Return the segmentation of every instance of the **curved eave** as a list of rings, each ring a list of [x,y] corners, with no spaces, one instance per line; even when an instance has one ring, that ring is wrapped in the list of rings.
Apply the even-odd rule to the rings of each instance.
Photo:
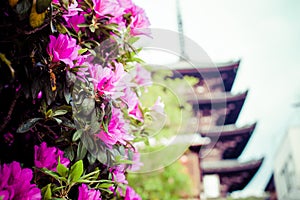
[[[171,66],[173,70],[173,71],[180,72],[185,73],[183,74],[188,74],[188,73],[192,74],[196,72],[201,73],[199,74],[203,73],[208,74],[206,73],[225,72],[235,70],[235,72],[238,68],[240,64],[241,60],[234,60],[236,61],[232,61],[224,63],[206,64],[195,64],[196,66],[194,67],[190,64],[186,62],[185,63],[175,64]]]
[[[200,129],[199,134],[200,136],[204,138],[208,138],[212,141],[217,141],[217,143],[222,143],[219,145],[215,145],[214,148],[219,148],[217,147],[222,146],[222,159],[236,159],[240,156],[252,135],[253,132],[256,126],[256,123],[249,125],[238,128],[236,126],[232,125],[226,125],[219,127],[215,127],[211,130],[201,131]],[[190,147],[190,150],[194,152],[199,153],[200,150],[203,145],[195,145]],[[227,148],[223,149],[226,145],[226,143],[230,143]],[[234,142],[234,146],[233,147],[232,142]]]
[[[228,187],[228,192],[231,192],[244,189],[246,186],[257,172],[261,166],[263,162],[263,157],[262,159],[241,163],[235,160],[229,160],[231,161],[226,160],[210,162],[203,162],[201,166],[202,168],[202,172],[204,175],[209,174],[218,174],[220,178],[221,184],[227,185]]]
[[[221,93],[221,97],[220,95],[216,96],[217,95],[213,94],[210,96],[197,96],[193,95],[193,97],[189,100],[188,101],[193,104],[195,105],[216,104],[223,104],[227,102],[234,102],[247,99],[246,98],[248,93],[248,90],[244,92],[234,95],[228,92],[229,93]]]
[[[253,160],[246,162],[240,162],[236,160],[227,160],[213,161],[203,162],[201,166],[203,171],[203,174],[228,174],[240,172],[246,172],[249,170],[254,170],[252,169],[258,170],[262,163],[264,159],[263,158],[258,160]]]
[[[198,65],[194,67],[187,63],[185,65],[181,63],[177,67],[175,63],[175,65],[173,71],[173,77],[177,78],[175,77],[191,76],[206,80],[207,79],[219,77],[223,79],[224,87],[225,91],[231,91],[240,63],[240,60],[236,60],[238,61],[234,61],[227,63],[220,63],[215,65],[200,67],[204,65]]]
[[[210,110],[213,109],[223,109],[233,103],[234,107],[234,108],[229,111],[225,117],[225,113],[224,112],[224,116],[219,116],[219,119],[217,119],[217,124],[215,125],[221,125],[234,124],[237,120],[241,110],[243,106],[248,93],[248,91],[245,92],[237,95],[226,94],[228,95],[221,97],[216,97],[212,96],[212,98],[201,98],[189,100],[189,102],[193,104],[193,108],[195,112],[206,109]]]
[[[241,127],[238,127],[230,125],[228,125],[217,127],[212,128],[214,129],[208,130],[201,130],[199,131],[202,136],[209,137],[220,137],[220,139],[228,137],[230,137],[242,135],[251,135],[255,128],[257,123],[255,123]]]
[[[274,174],[272,174],[264,190],[264,191],[268,192],[272,192],[276,191],[276,189],[274,179]]]

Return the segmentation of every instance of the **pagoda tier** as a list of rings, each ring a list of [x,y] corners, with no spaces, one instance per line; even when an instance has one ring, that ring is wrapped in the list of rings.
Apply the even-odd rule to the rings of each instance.
[[[278,199],[277,196],[275,183],[274,178],[274,174],[272,174],[266,186],[264,191],[269,193],[269,198],[268,196],[267,200],[276,200]]]
[[[235,124],[247,96],[248,91],[240,94],[234,95],[230,93],[223,93],[207,95],[200,95],[189,98],[189,102],[193,105],[193,109],[195,113],[199,118],[201,126],[201,120],[210,121],[205,118],[210,117],[213,122],[213,125],[218,125],[216,126],[222,125]]]
[[[206,162],[202,162],[201,165],[202,169],[202,173],[204,176],[207,175],[218,175],[220,180],[222,197],[227,195],[225,194],[235,191],[244,189],[245,187],[256,173],[262,164],[263,160],[264,159],[259,159],[261,160],[254,160],[247,162],[242,163],[237,161],[238,160],[226,160]]]
[[[184,76],[191,76],[199,78],[199,82],[198,86],[202,86],[202,90],[204,88],[208,88],[208,91],[224,91],[228,92],[231,91],[237,72],[240,63],[240,60],[232,61],[227,63],[207,64],[197,64],[197,66],[192,66],[194,65],[182,61],[172,66],[173,72],[173,78],[181,78]]]
[[[201,130],[199,131],[202,137],[210,138],[211,142],[210,144],[202,146],[198,145],[199,146],[191,146],[190,149],[191,151],[199,153],[200,149],[204,161],[212,160],[231,159],[236,159],[240,156],[248,142],[256,126],[256,123],[241,127],[237,127],[234,125],[228,125],[210,128],[209,130]]]

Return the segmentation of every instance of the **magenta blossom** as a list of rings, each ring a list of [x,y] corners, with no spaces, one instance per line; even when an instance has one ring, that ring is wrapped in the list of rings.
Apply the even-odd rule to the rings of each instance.
[[[22,169],[19,163],[15,161],[10,164],[4,164],[2,167],[0,164],[0,199],[7,200],[39,200],[42,198],[40,189],[34,184],[29,183],[33,177],[32,170],[27,168]]]
[[[90,190],[86,184],[81,184],[83,185],[79,186],[78,190],[79,190],[78,200],[101,200],[100,194],[101,196],[101,194],[99,190],[91,189]]]
[[[35,145],[34,148],[34,163],[36,167],[41,168],[46,168],[55,172],[58,164],[58,160],[60,157],[60,163],[67,167],[70,162],[69,159],[64,157],[64,152],[55,147],[47,147],[47,145],[44,141],[40,146]]]
[[[80,7],[79,9],[78,2],[75,0],[73,0],[71,4],[68,6],[67,13],[65,13],[62,15],[63,17],[66,21],[66,22],[70,21],[68,20],[72,18],[77,15],[78,15],[78,12],[83,10]]]
[[[111,170],[112,172],[112,180],[118,183],[128,184],[128,181],[126,180],[125,171],[125,165],[120,165],[115,167],[113,167],[115,168]]]
[[[138,85],[142,87],[149,86],[153,85],[152,84],[151,73],[144,68],[139,64],[137,64],[136,67],[136,71],[135,80]]]
[[[110,147],[118,142],[125,145],[126,143],[126,141],[132,140],[132,135],[131,137],[128,133],[128,123],[126,123],[123,117],[121,110],[114,107],[112,107],[112,116],[108,126],[108,132],[105,132],[103,129],[98,135],[98,137],[105,143]]]
[[[42,97],[42,91],[39,91],[38,95],[37,96],[38,99],[41,99]]]
[[[133,156],[132,162],[133,160],[133,163],[127,168],[131,171],[138,171],[143,164],[140,160],[140,153],[136,150],[135,149]]]
[[[52,3],[59,5],[60,4],[59,0],[52,0]]]
[[[146,30],[150,25],[149,19],[147,17],[144,10],[140,7],[136,5],[130,0],[118,0],[119,5],[124,8],[124,12],[131,15],[130,20],[130,32],[132,35],[149,34]]]
[[[124,92],[124,96],[121,97],[124,102],[128,108],[128,114],[132,117],[140,121],[143,121],[143,114],[140,108],[140,103],[138,98],[136,94],[132,89],[127,87]]]
[[[85,19],[83,15],[76,15],[72,16],[72,17],[68,19],[67,27],[71,27],[75,29],[73,30],[77,31],[75,32],[78,33],[80,29],[81,28],[77,26],[80,24],[83,24],[85,21]]]
[[[124,14],[124,9],[121,7],[120,6],[116,0],[93,0],[94,8],[97,17],[102,17],[106,15],[111,15],[114,17],[118,17]]]
[[[126,9],[130,9],[134,4],[133,4],[132,0],[117,0],[120,6],[126,10]]]
[[[154,105],[150,108],[150,110],[162,115],[165,115],[164,108],[165,105],[164,104],[161,100],[161,97],[159,96],[156,101]]]
[[[134,191],[134,189],[129,186],[126,187],[126,192],[124,200],[139,200],[143,199]]]
[[[61,61],[70,66],[71,67],[75,66],[74,65],[73,61],[75,61],[78,57],[78,51],[80,48],[80,46],[76,44],[76,40],[75,39],[64,34],[59,34],[58,38],[54,37],[55,36],[50,35],[50,43],[48,44],[47,51],[50,56],[52,60],[52,62],[57,62]]]
[[[100,65],[95,64],[95,65],[90,64],[89,66],[89,70],[91,77],[93,83],[96,91],[100,96],[105,94],[111,96],[114,100],[122,95],[121,91],[125,88],[126,84],[121,80],[125,77],[126,73],[122,64],[116,62],[114,63],[115,67],[107,66],[109,67],[103,67]]]

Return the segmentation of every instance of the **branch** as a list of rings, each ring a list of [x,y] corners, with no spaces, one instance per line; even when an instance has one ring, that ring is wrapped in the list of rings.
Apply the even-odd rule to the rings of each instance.
[[[56,134],[50,127],[44,124],[38,123],[36,124],[44,128],[48,131],[50,131],[48,132],[55,136]]]
[[[30,31],[24,31],[24,34],[29,35],[37,32],[38,31],[42,30],[43,29],[49,25],[49,23],[45,23],[45,24],[38,28],[36,28]]]
[[[11,116],[16,105],[17,99],[19,98],[20,94],[20,92],[18,92],[15,97],[13,101],[12,102],[11,106],[10,107],[7,115],[3,121],[3,123],[0,127],[0,132],[4,131],[3,130],[7,125],[10,121],[11,120]]]

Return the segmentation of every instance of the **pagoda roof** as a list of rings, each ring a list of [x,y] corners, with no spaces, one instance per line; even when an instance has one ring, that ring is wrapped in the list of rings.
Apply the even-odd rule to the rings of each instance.
[[[209,63],[211,64],[200,63],[192,64],[187,62],[181,61],[175,64],[171,65],[171,67],[173,71],[173,77],[177,77],[190,76],[197,77],[204,80],[206,79],[219,77],[223,79],[224,87],[225,91],[231,91],[240,63],[240,60],[233,60],[235,61],[231,61],[224,63]]]
[[[248,125],[241,127],[237,127],[234,125],[229,125],[219,126],[211,128],[208,130],[199,130],[199,134],[200,133],[202,137],[210,138],[211,139],[213,147],[208,144],[207,148],[209,149],[212,148],[216,148],[220,150],[222,159],[235,159],[239,157],[243,151],[248,142],[251,137],[254,130],[256,126],[256,123]],[[191,150],[195,152],[199,152],[201,150],[206,150],[206,146],[193,146],[195,147],[190,147]]]
[[[207,137],[211,138],[212,141],[217,141],[217,143],[214,148],[218,148],[220,149],[222,153],[221,152],[222,159],[235,159],[239,157],[243,151],[248,142],[251,137],[254,130],[256,126],[256,123],[249,125],[238,128],[234,126],[230,125],[224,126],[223,130],[221,132],[215,131],[201,132],[202,137]],[[223,129],[218,127],[214,129]]]
[[[223,109],[226,107],[230,107],[231,108],[229,112],[219,116],[219,118],[216,125],[231,124],[235,124],[247,96],[248,92],[249,91],[245,91],[245,92],[238,94],[234,95],[230,93],[224,93],[212,94],[209,96],[200,96],[200,95],[189,98],[189,102],[193,104],[193,108],[196,112],[198,110],[210,109],[208,110],[215,109]],[[231,106],[232,103],[235,106]]]
[[[248,184],[259,169],[262,164],[263,160],[263,158],[258,160],[253,160],[246,162],[240,162],[236,160],[228,160],[212,161],[202,162],[201,165],[203,175],[214,174],[218,174],[220,178],[220,181],[222,185],[226,185],[227,189],[227,192],[231,192],[244,189],[247,184]]]
[[[274,174],[272,174],[264,190],[264,191],[268,192],[272,192],[276,191],[276,188],[274,180]]]
[[[245,91],[245,92],[237,94],[232,94],[231,92],[217,93],[211,93],[204,95],[190,94],[186,94],[190,96],[189,102],[193,103],[194,104],[213,104],[211,103],[218,104],[223,103],[227,101],[228,102],[232,102],[236,101],[243,100],[245,99],[248,93],[248,91]]]
[[[207,130],[201,129],[198,131],[200,132],[202,136],[211,137],[218,137],[222,138],[235,136],[238,135],[251,134],[254,130],[256,126],[256,122],[252,124],[246,125],[241,127],[237,127],[237,126],[233,124],[221,126],[215,126]]]

